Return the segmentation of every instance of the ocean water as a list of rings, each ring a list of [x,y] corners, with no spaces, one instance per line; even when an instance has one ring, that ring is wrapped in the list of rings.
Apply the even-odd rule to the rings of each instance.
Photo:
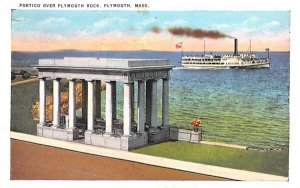
[[[267,148],[288,149],[289,145],[289,53],[269,53],[272,60],[271,68],[267,69],[237,69],[215,70],[184,70],[179,68],[181,52],[152,52],[148,51],[126,52],[89,52],[65,51],[63,52],[20,53],[12,52],[12,64],[35,64],[39,58],[54,58],[67,56],[88,57],[121,58],[150,58],[169,59],[171,64],[178,66],[171,72],[170,91],[170,124],[182,128],[192,128],[190,122],[196,118],[200,118],[203,124],[203,140],[243,145],[251,147]],[[118,118],[121,119],[123,110],[123,96],[122,83],[117,83],[118,103]],[[158,116],[161,121],[161,80],[158,84],[159,110]],[[265,57],[265,53],[257,53],[257,57]],[[105,114],[104,104],[102,104],[102,113]],[[103,99],[102,102],[105,102],[105,94],[102,94]]]

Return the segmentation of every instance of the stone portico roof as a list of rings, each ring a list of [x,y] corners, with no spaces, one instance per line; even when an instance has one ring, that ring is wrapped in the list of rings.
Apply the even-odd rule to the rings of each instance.
[[[129,81],[142,80],[156,79],[169,78],[169,72],[174,66],[169,64],[169,61],[165,59],[110,59],[106,58],[86,57],[65,57],[60,59],[40,59],[39,64],[34,66],[39,72],[39,78],[44,77],[53,79],[58,78],[74,79],[101,80]]]
[[[82,69],[96,69],[101,70],[99,69],[121,70],[127,70],[148,69],[152,69],[171,68],[175,66],[170,65],[168,60],[164,59],[116,59],[100,58],[78,57],[66,57],[62,59],[41,59],[40,58],[39,63],[36,67],[39,69],[46,68],[66,68],[73,69],[71,68]]]

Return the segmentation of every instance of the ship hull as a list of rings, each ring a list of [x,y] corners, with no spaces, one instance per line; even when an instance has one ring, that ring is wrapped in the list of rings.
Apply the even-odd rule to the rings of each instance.
[[[264,68],[268,68],[270,67],[270,63],[269,62],[267,63],[256,64],[252,64],[234,65],[206,65],[200,64],[202,65],[192,64],[182,64],[182,68],[185,69],[218,69],[251,69]]]

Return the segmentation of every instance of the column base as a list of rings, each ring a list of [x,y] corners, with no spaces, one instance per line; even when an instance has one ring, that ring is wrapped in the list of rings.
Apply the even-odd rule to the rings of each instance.
[[[135,149],[143,147],[147,145],[148,143],[148,134],[146,133],[139,133],[141,134],[133,135],[123,135],[121,138],[121,150],[128,151],[132,149]]]
[[[40,124],[37,124],[37,136],[43,136],[43,128],[44,126]]]
[[[169,125],[164,125],[160,128],[163,130],[169,130],[170,129]]]
[[[93,131],[91,130],[86,130],[84,134],[85,136],[85,144],[91,144],[91,139]]]
[[[60,128],[58,127],[61,125],[54,124],[50,127],[54,129]]]
[[[147,145],[148,143],[148,138],[147,133],[145,133],[138,135],[125,135],[121,137],[116,137],[112,135],[104,135],[92,133],[91,131],[87,131],[85,134],[85,144],[87,144],[97,146],[114,149],[122,150],[127,151],[133,149],[140,148]]]
[[[149,143],[157,143],[164,142],[169,140],[169,129],[165,128],[160,128],[162,129],[156,128],[152,128],[152,131],[150,127],[149,136]]]
[[[142,132],[138,132],[135,134],[139,135],[143,135],[148,133],[144,131]]]
[[[71,128],[73,129],[68,129],[66,130],[67,134],[67,140],[70,141],[76,140],[79,139],[79,129],[75,128]]]
[[[121,138],[129,138],[133,136],[134,135],[122,135]]]
[[[113,122],[114,123],[118,123],[119,121],[119,119],[113,119],[112,123]]]
[[[37,128],[37,135],[49,138],[59,139],[60,140],[71,141],[79,139],[79,131],[77,128],[71,129],[61,129],[57,127],[54,127],[40,126],[38,123]]]
[[[157,127],[150,127],[149,129],[149,133],[157,133],[161,130]]]
[[[112,133],[104,133],[103,136],[106,137],[110,137],[114,134]]]
[[[49,125],[45,122],[41,123],[39,123],[38,126],[47,126]]]

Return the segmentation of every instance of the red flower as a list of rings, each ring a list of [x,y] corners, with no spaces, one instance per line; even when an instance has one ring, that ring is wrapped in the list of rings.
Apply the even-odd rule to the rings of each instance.
[[[200,127],[201,125],[201,121],[197,119],[193,121],[192,120],[191,125],[193,125],[195,127]]]

